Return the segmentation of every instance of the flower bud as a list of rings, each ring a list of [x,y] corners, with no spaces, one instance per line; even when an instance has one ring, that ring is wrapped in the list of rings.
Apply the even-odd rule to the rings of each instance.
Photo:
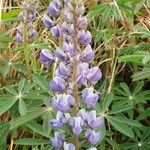
[[[46,27],[50,29],[51,28],[54,26],[54,22],[46,15],[44,15],[43,20],[42,18],[43,23],[45,26]]]
[[[93,61],[94,57],[94,53],[92,49],[90,44],[88,44],[85,48],[85,49],[81,54],[81,60],[84,62],[88,63],[92,61]]]
[[[88,31],[84,32],[86,31],[82,30],[79,32],[78,39],[79,44],[83,45],[87,45],[91,43],[92,39],[92,36],[90,32]]]
[[[65,81],[65,80],[60,77],[56,76],[58,77],[54,77],[54,79],[50,81],[50,89],[55,92],[62,93],[64,89],[65,89],[67,85]]]
[[[63,145],[65,141],[65,135],[59,132],[56,132],[54,133],[55,137],[53,138],[51,138],[51,144],[56,148],[61,148]]]
[[[53,2],[49,4],[51,5],[48,6],[48,10],[49,14],[53,16],[53,17],[57,17],[60,13],[60,11],[56,4],[56,3]]]
[[[33,28],[30,33],[29,36],[30,39],[32,39],[36,36],[37,32],[34,28]]]
[[[60,111],[64,113],[65,112],[71,111],[70,110],[73,106],[75,104],[75,100],[74,97],[68,94],[66,96],[65,92],[64,94],[60,94],[56,96],[58,97],[53,98],[52,102],[52,106],[58,111]]]
[[[97,150],[97,148],[93,147],[90,148],[86,150]]]
[[[57,26],[55,26],[51,28],[51,32],[54,37],[59,38],[60,38],[61,34],[61,31],[59,27]]]
[[[85,8],[84,5],[82,5],[78,6],[78,8],[76,10],[76,12],[79,13],[77,14],[82,16],[85,12]]]
[[[96,132],[90,129],[88,129],[85,134],[86,139],[91,143],[91,144],[96,145],[97,143],[100,139],[100,133],[98,132]]]
[[[87,106],[88,108],[95,107],[96,104],[99,98],[99,96],[98,92],[94,92],[94,88],[92,87],[88,88],[85,88],[82,92],[82,97],[84,102]]]
[[[42,49],[40,55],[40,59],[41,63],[45,66],[44,67],[48,68],[53,62],[54,61],[54,57],[52,53],[49,53],[51,52],[47,49]]]
[[[87,28],[88,22],[86,17],[79,17],[77,21],[78,27],[79,29],[83,29],[86,30]]]
[[[23,42],[23,35],[21,33],[17,32],[16,37],[16,42],[19,43]]]
[[[102,78],[102,74],[100,69],[97,67],[94,67],[90,68],[88,73],[87,78],[91,83],[95,84]]]

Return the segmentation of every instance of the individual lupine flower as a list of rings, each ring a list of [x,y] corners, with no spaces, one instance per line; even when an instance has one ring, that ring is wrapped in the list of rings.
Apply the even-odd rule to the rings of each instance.
[[[56,71],[56,76],[60,76],[65,79],[66,78],[69,76],[69,71],[63,62],[61,62],[58,67]]]
[[[64,150],[75,150],[75,146],[71,143],[66,143],[65,141],[64,145],[63,149],[64,147]]]
[[[25,21],[28,22],[33,22],[36,18],[36,12],[29,13],[29,15],[26,11],[22,11],[21,13],[20,11],[19,17],[20,21],[25,22]]]
[[[66,112],[70,111],[70,110],[73,106],[75,104],[75,100],[74,97],[68,94],[66,96],[65,92],[64,94],[60,94],[56,96],[58,97],[54,97],[52,101],[52,105],[57,111]]]
[[[61,31],[59,27],[58,26],[54,26],[51,28],[51,32],[54,37],[59,38],[60,38],[61,34]]]
[[[90,32],[88,31],[80,30],[82,31],[79,31],[78,39],[78,43],[82,45],[86,45],[90,44],[92,40],[92,36]]]
[[[45,14],[43,17],[42,22],[43,20],[43,23],[45,26],[46,27],[49,29],[50,29],[56,24],[49,18],[50,17]]]
[[[92,49],[90,44],[88,44],[85,48],[85,49],[81,54],[81,60],[84,62],[88,63],[92,61],[93,61],[94,57],[94,53]]]
[[[91,83],[95,84],[102,78],[102,74],[100,69],[98,68],[100,67],[93,67],[91,68],[90,68],[88,73],[87,78]]]
[[[96,104],[99,98],[99,93],[98,92],[94,92],[94,88],[92,87],[88,88],[85,88],[82,92],[82,97],[85,104],[86,104],[88,108],[95,107]]]
[[[98,132],[96,132],[90,129],[88,129],[85,134],[86,139],[91,143],[91,144],[96,145],[97,143],[100,139],[100,133]]]
[[[82,17],[80,16],[77,21],[77,24],[79,29],[83,29],[86,30],[87,28],[88,22],[86,17]]]
[[[80,86],[81,85],[86,83],[86,79],[88,72],[89,68],[89,64],[87,63],[81,63],[83,64],[79,64],[78,67],[78,75],[77,82]]]
[[[23,42],[23,35],[21,33],[17,32],[16,37],[16,41],[19,43]]]
[[[61,48],[57,47],[55,53],[56,57],[61,61],[66,61],[67,59],[67,55],[66,54]]]
[[[71,56],[72,58],[74,56],[75,52],[75,51],[74,47],[72,43],[67,43],[65,42],[63,47],[64,51],[65,52]]]
[[[48,13],[54,17],[56,17],[60,14],[60,10],[56,4],[57,3],[51,2],[49,6],[48,7]]]
[[[66,113],[64,114],[63,123],[69,123],[70,121],[71,116],[70,115],[69,113]]]
[[[54,77],[53,80],[50,81],[50,89],[55,92],[62,93],[66,87],[67,85],[65,81],[65,80],[60,77],[56,76],[58,77]]]
[[[87,114],[85,110],[85,109],[82,108],[78,113],[77,116],[80,116],[86,124],[87,121]]]
[[[73,133],[77,136],[79,136],[79,135],[82,131],[83,129],[82,128],[84,124],[84,122],[80,116],[78,117],[71,117],[70,120],[70,125],[71,125],[73,129],[72,128]]]
[[[97,150],[97,148],[93,147],[90,148],[86,150]]]
[[[103,117],[99,116],[101,117],[96,117],[96,111],[94,110],[90,112],[88,112],[87,117],[87,123],[90,127],[90,128],[94,130],[100,127],[104,122]]]
[[[36,36],[37,32],[34,28],[30,31],[29,36],[29,38],[32,39]]]
[[[54,119],[50,120],[50,124],[52,128],[58,129],[62,127],[64,124],[63,122],[64,118],[63,120],[64,117],[62,112],[58,111],[56,117],[56,119]]]
[[[40,55],[40,59],[41,63],[45,66],[44,67],[48,68],[53,62],[54,61],[54,57],[52,53],[47,49],[42,49]]]
[[[63,147],[64,141],[65,143],[65,135],[59,132],[55,132],[54,135],[56,136],[53,138],[51,138],[51,143],[55,148],[59,148]]]

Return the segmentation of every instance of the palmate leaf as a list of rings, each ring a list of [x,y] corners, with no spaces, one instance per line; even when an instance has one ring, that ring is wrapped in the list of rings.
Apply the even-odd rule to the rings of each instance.
[[[48,144],[51,142],[49,140],[45,140],[32,138],[23,138],[25,139],[20,139],[15,141],[14,144],[21,145],[39,145]]]
[[[47,109],[45,108],[38,108],[34,109],[34,110],[29,112],[25,115],[19,117],[14,120],[12,120],[10,124],[10,128],[11,130],[18,127],[19,126],[20,126],[32,120],[41,115],[45,112],[46,112]]]

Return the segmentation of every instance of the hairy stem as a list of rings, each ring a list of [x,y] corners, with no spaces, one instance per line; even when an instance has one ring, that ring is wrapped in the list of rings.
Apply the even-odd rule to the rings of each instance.
[[[77,72],[78,62],[77,58],[78,50],[78,45],[77,36],[78,32],[77,23],[77,16],[75,12],[74,13],[74,22],[75,34],[73,42],[74,46],[75,54],[73,58],[73,80],[74,84],[73,91],[73,95],[75,99],[75,105],[73,109],[74,114],[76,117],[78,110],[79,105],[78,90],[78,86],[76,82],[77,78]],[[80,146],[79,140],[77,136],[74,137],[74,142],[76,149],[77,150],[79,150]]]

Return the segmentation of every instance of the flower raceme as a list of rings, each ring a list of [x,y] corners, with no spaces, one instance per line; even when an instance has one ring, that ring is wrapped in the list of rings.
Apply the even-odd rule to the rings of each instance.
[[[50,126],[55,130],[54,137],[55,138],[51,138],[51,144],[56,148],[60,148],[66,150],[78,150],[82,147],[78,137],[82,140],[82,144],[85,140],[95,146],[96,146],[101,136],[98,130],[104,123],[104,118],[101,116],[97,116],[95,110],[90,110],[95,107],[100,97],[100,93],[94,89],[94,85],[102,78],[102,74],[100,69],[96,66],[91,67],[91,63],[94,59],[94,52],[91,45],[92,39],[92,35],[87,29],[88,22],[87,18],[83,15],[85,11],[84,5],[82,0],[77,1],[75,0],[53,0],[48,7],[47,12],[43,17],[42,21],[46,28],[51,32],[52,36],[58,40],[60,44],[53,53],[50,50],[46,49],[41,50],[40,56],[40,60],[44,67],[48,69],[55,60],[57,60],[57,67],[54,72],[54,76],[50,83],[50,88],[55,94],[51,102],[52,106],[56,112],[56,119],[51,119]],[[71,142],[67,143],[67,137],[65,131],[63,133],[61,132],[66,125],[68,128],[71,131],[78,142],[71,141]],[[91,146],[88,150],[96,150],[96,147]],[[77,87],[83,89],[80,95]],[[82,103],[86,105],[82,105],[85,108],[80,108]],[[85,136],[80,136],[85,134]]]

